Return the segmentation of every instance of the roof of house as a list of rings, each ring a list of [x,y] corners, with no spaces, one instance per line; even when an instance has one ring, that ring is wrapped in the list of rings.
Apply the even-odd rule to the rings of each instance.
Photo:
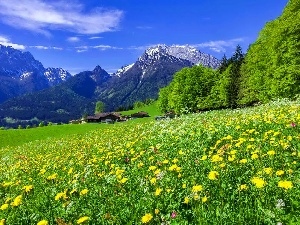
[[[100,120],[98,119],[104,118],[108,116],[112,115],[116,117],[120,117],[122,115],[119,113],[111,112],[108,112],[104,113],[99,113],[92,116],[87,116],[87,119],[95,119]]]

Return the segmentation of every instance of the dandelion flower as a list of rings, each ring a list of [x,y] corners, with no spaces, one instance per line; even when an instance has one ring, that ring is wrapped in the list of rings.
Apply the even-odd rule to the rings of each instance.
[[[159,196],[161,193],[163,189],[159,188],[157,188],[155,192],[155,196]]]
[[[241,184],[243,185],[240,185],[239,190],[242,191],[243,190],[247,190],[248,188],[249,187],[245,184]]]
[[[269,168],[264,168],[264,172],[267,174],[271,174],[272,172],[272,168],[268,167]]]
[[[46,220],[42,220],[38,222],[37,225],[48,225],[48,221]]]
[[[0,221],[0,225],[5,225],[5,219],[1,219]]]
[[[11,204],[13,206],[19,206],[21,204],[22,200],[22,195],[18,195],[20,196],[17,196]]]
[[[202,198],[202,203],[203,203],[207,202],[208,198],[205,196],[203,197]]]
[[[271,156],[275,155],[275,151],[273,150],[271,150],[266,153],[270,156]]]
[[[203,186],[201,185],[196,185],[192,187],[192,192],[196,193],[199,192],[203,190]]]
[[[148,213],[144,215],[141,220],[143,224],[144,222],[144,224],[150,222],[151,221],[153,217],[152,214]]]
[[[159,209],[155,209],[155,213],[156,215],[161,211]]]
[[[10,206],[6,203],[4,204],[0,207],[0,210],[5,210]]]
[[[253,155],[252,153],[251,159],[254,160],[259,158],[258,154],[254,153]]]
[[[280,170],[276,172],[276,175],[279,176],[283,175],[285,172],[282,170]]]
[[[247,163],[247,159],[242,159],[239,161],[242,165],[243,164]]]
[[[85,217],[82,217],[77,220],[77,224],[81,224],[86,221],[90,219],[89,218],[88,216],[83,216]]]
[[[190,198],[186,197],[185,196],[184,201],[183,203],[188,204],[189,203],[189,199]]]
[[[283,188],[287,190],[293,187],[293,185],[291,181],[279,181],[278,183],[278,187]]]
[[[151,184],[155,184],[157,180],[155,177],[153,178],[151,178],[150,182]]]
[[[253,177],[251,180],[252,183],[258,188],[262,188],[266,185],[266,181],[265,181],[261,178],[257,177]]]
[[[88,189],[83,189],[80,193],[81,197],[83,195],[86,195],[88,193]]]
[[[23,189],[26,193],[30,192],[33,188],[33,185],[26,185],[28,186],[24,186]]]
[[[123,183],[127,182],[128,178],[122,178],[120,181],[120,183],[125,184]]]
[[[211,180],[217,180],[217,178],[219,174],[217,171],[210,171],[208,175],[208,178]]]

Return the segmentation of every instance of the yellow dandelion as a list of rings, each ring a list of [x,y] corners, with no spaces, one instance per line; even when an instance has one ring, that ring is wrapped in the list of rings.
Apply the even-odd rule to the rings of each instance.
[[[270,156],[272,156],[276,154],[274,150],[271,150],[266,153]]]
[[[207,159],[208,158],[207,155],[205,155],[201,157],[202,162],[203,161]]]
[[[268,167],[269,168],[265,168],[263,169],[265,173],[270,175],[272,172],[272,168]]]
[[[9,206],[10,205],[6,203],[4,204],[0,207],[0,210],[6,210]]]
[[[5,219],[1,219],[0,221],[0,225],[5,225]]]
[[[82,217],[77,220],[77,224],[81,224],[90,219],[89,218],[88,216],[83,216],[85,217]]]
[[[125,184],[123,183],[127,182],[128,178],[122,178],[120,181],[120,183]]]
[[[251,159],[254,160],[259,158],[258,154],[254,153],[253,155],[252,153]]]
[[[210,171],[208,175],[208,178],[211,180],[217,180],[217,178],[219,175],[220,174],[216,171]]]
[[[153,217],[152,214],[148,213],[144,215],[141,220],[143,224],[144,222],[144,224],[150,222],[151,221]]]
[[[169,160],[165,160],[164,159],[163,164],[168,164],[169,162]]]
[[[211,161],[214,162],[218,162],[223,161],[223,157],[222,157],[218,155],[214,155],[211,157]]]
[[[33,188],[33,185],[26,185],[28,186],[24,186],[23,189],[26,193],[30,192]]]
[[[13,206],[19,206],[22,202],[22,195],[18,195],[20,196],[17,196],[11,204]]]
[[[282,170],[278,170],[276,173],[277,176],[280,176],[284,174],[285,172]]]
[[[189,199],[190,198],[186,197],[184,198],[184,202],[182,203],[187,204],[189,203]]]
[[[81,197],[82,195],[86,195],[88,193],[88,189],[84,189],[81,191],[80,192]]]
[[[267,184],[266,181],[265,181],[261,178],[257,177],[253,177],[251,180],[252,183],[258,188],[262,188]]]
[[[279,181],[278,183],[278,187],[283,188],[287,190],[292,188],[293,186],[292,182],[291,181],[287,181],[285,180],[283,181]]]
[[[151,171],[156,170],[157,167],[155,166],[150,166],[149,169]]]
[[[57,201],[61,199],[62,198],[66,199],[67,198],[66,193],[67,192],[59,192],[61,193],[57,193],[55,197],[56,202]]]
[[[247,159],[241,159],[239,162],[242,164],[246,164],[247,163]]]
[[[159,209],[155,209],[155,213],[156,215],[161,211]]]
[[[53,174],[47,177],[47,180],[55,180],[57,178],[58,174],[56,173]]]
[[[184,189],[188,186],[184,183],[182,186],[183,189],[184,187]]]
[[[249,187],[245,184],[241,184],[243,185],[240,185],[239,190],[242,191],[243,190],[247,190],[248,188]]]
[[[192,192],[196,193],[199,192],[203,190],[203,186],[201,185],[196,185],[192,187]]]
[[[48,225],[48,221],[46,220],[42,220],[38,222],[37,225]]]
[[[207,202],[208,198],[205,196],[203,197],[202,198],[202,203],[203,203]]]
[[[139,168],[145,165],[143,164],[145,163],[140,162],[138,165],[138,169]]]
[[[228,157],[228,161],[232,162],[233,161],[234,161],[236,157],[234,156],[236,155],[232,155]]]
[[[153,178],[151,178],[150,181],[151,184],[155,184],[157,180],[155,177]]]
[[[158,188],[157,188],[155,192],[155,196],[159,196],[163,190],[164,189]]]

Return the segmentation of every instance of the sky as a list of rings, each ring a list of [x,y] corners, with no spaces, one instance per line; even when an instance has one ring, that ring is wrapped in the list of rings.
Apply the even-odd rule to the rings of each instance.
[[[121,67],[135,62],[147,48],[157,44],[176,45],[192,45],[202,52],[210,54],[220,59],[225,55],[230,57],[238,44],[246,51],[249,45],[255,41],[264,25],[268,22],[280,16],[288,0],[161,0],[13,0],[0,0],[0,44],[8,46],[24,51],[28,51],[46,67],[60,67],[67,70],[72,74],[88,70],[92,70],[98,65],[111,74]]]

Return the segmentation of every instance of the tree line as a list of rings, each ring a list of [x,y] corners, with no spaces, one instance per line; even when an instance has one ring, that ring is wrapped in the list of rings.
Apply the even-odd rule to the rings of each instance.
[[[175,74],[171,84],[161,89],[159,93],[158,105],[163,112],[170,111],[175,111],[176,113],[195,112],[200,110],[204,110],[228,108],[234,108],[252,105],[259,102],[264,103],[277,98],[293,98],[300,93],[300,0],[290,0],[280,17],[268,23],[260,33],[256,42],[249,46],[247,54],[242,53],[242,48],[238,45],[233,55],[228,60],[225,55],[222,60],[221,65],[217,70],[206,68],[200,65],[189,68],[185,68]]]

